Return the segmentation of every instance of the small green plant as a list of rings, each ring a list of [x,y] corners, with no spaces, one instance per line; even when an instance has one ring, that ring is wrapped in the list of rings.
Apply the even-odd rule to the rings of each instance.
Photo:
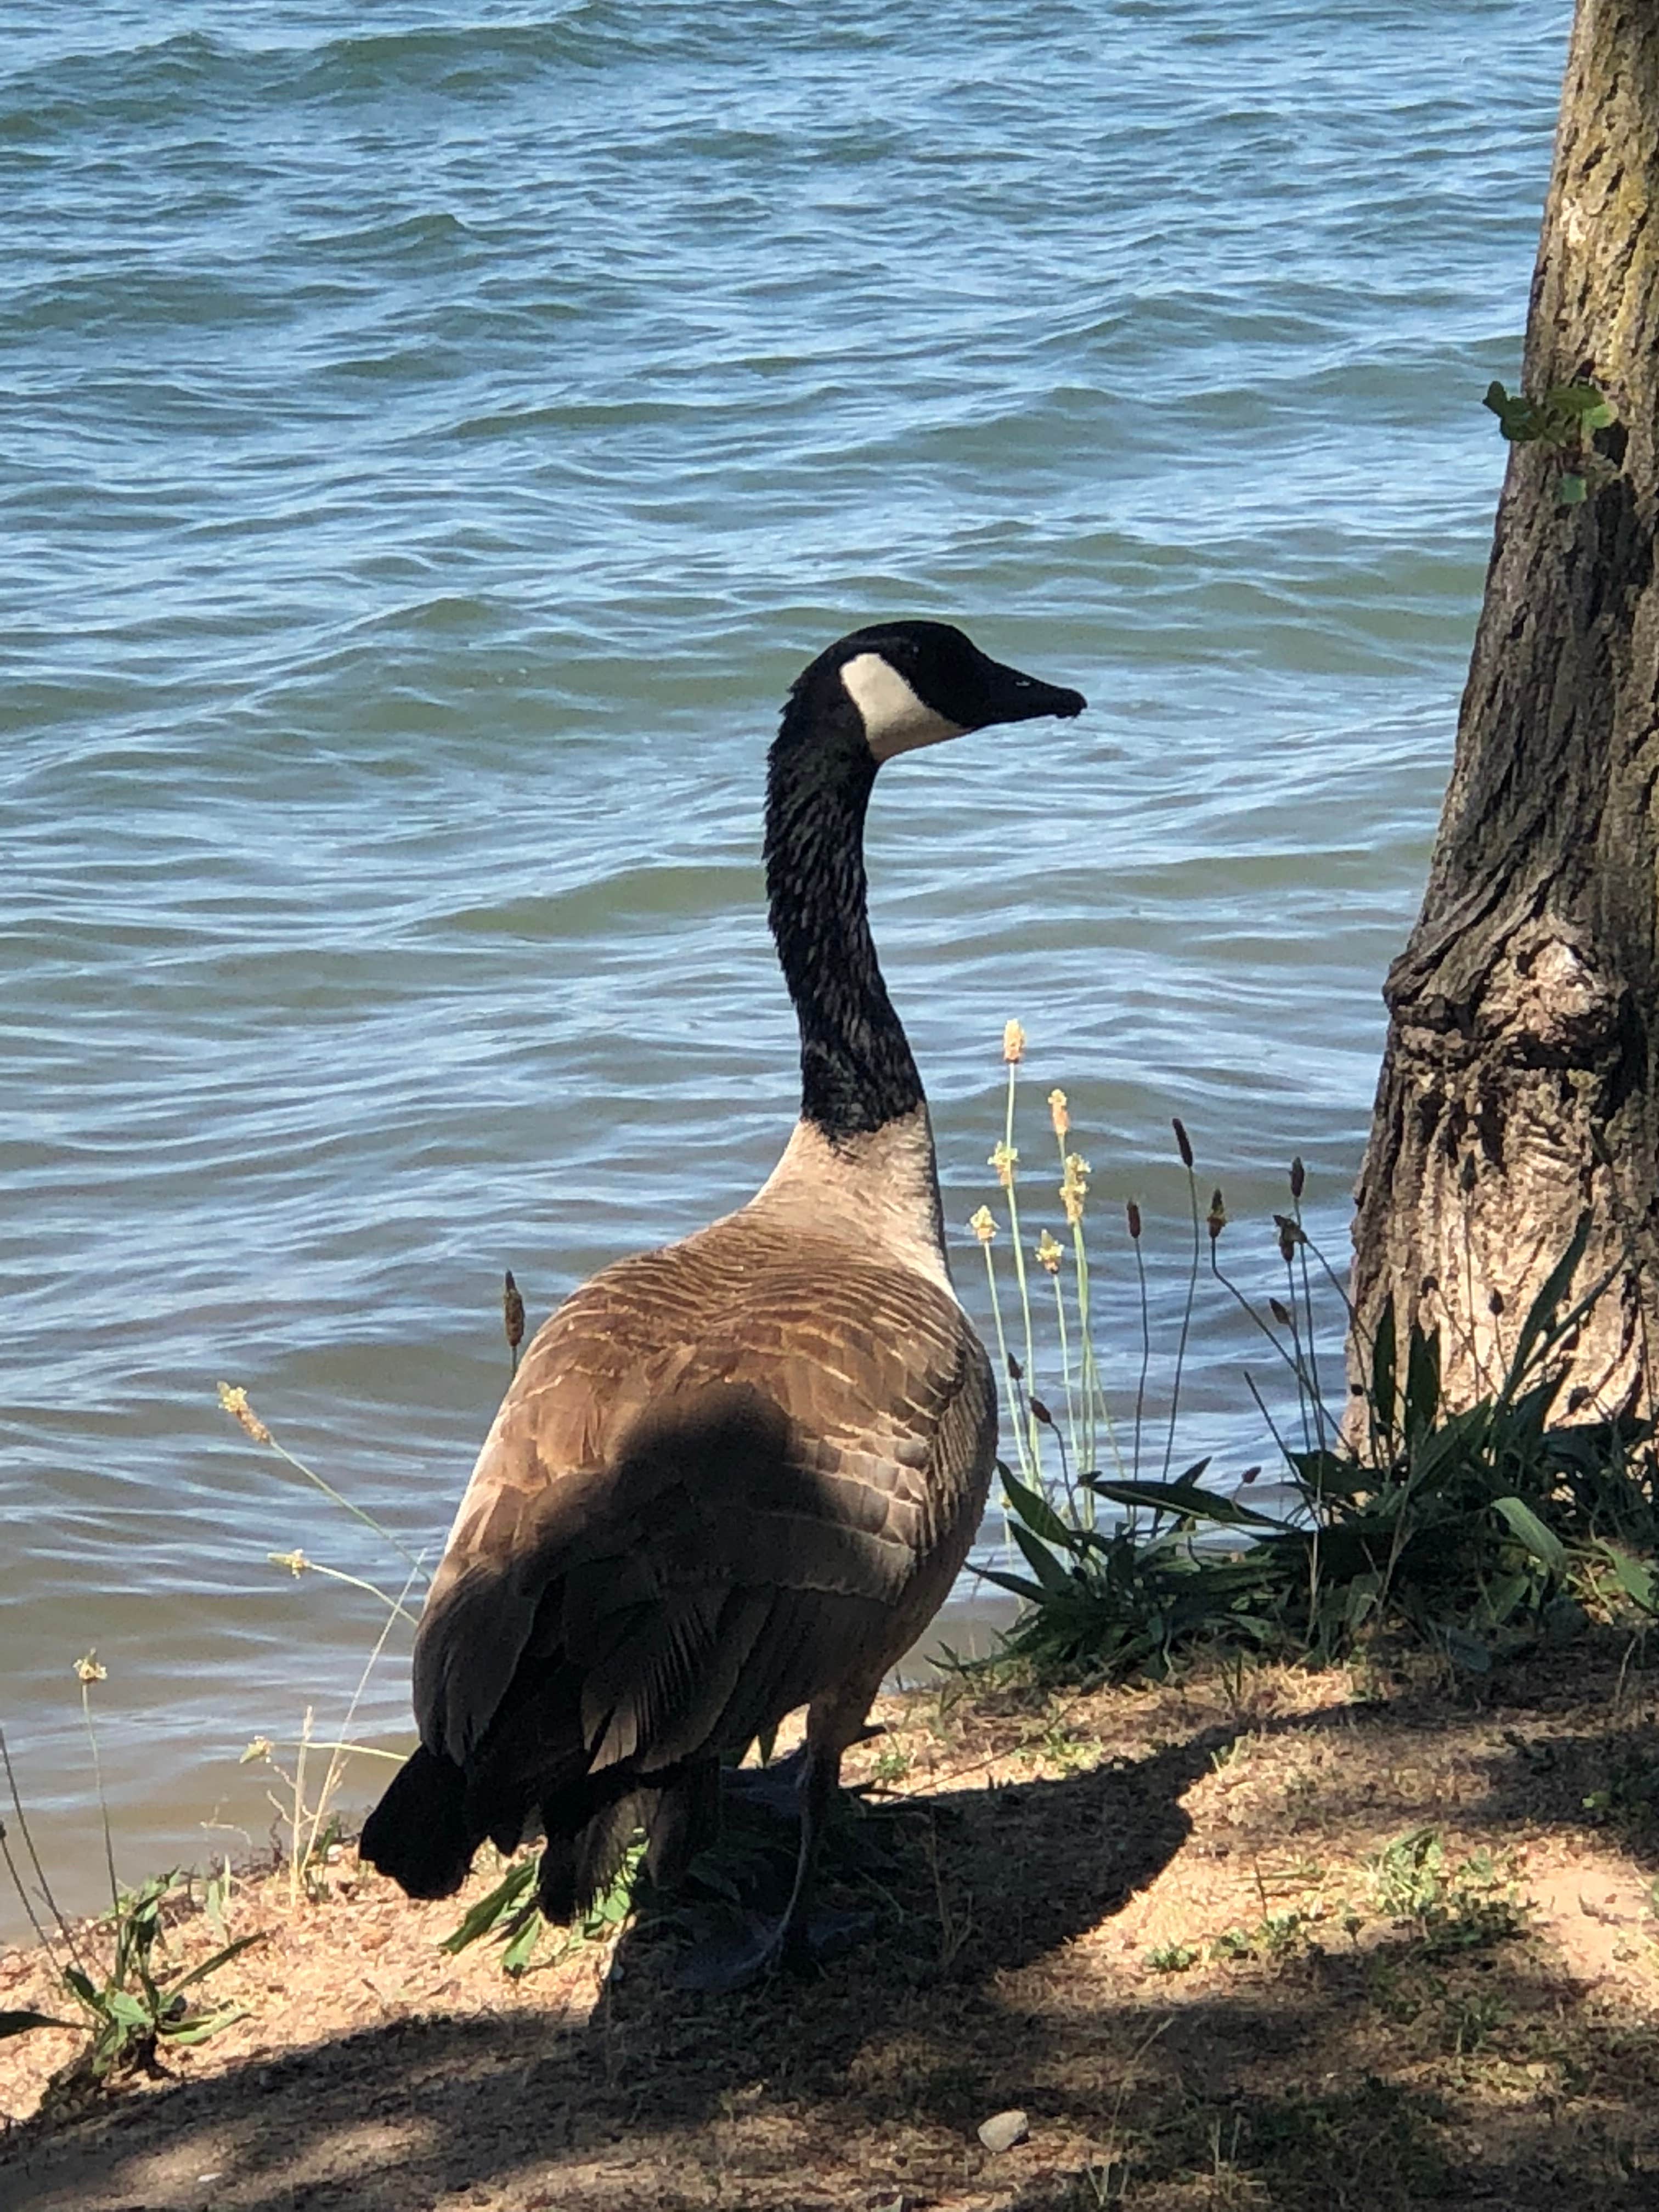
[[[1598,1822],[1626,1831],[1650,1831],[1659,1820],[1659,1763],[1651,1753],[1635,1745],[1626,1745],[1610,1753],[1604,1784],[1583,1796],[1583,1807]]]
[[[530,1893],[537,1874],[538,1856],[534,1852],[514,1861],[495,1887],[469,1909],[459,1923],[439,1947],[453,1956],[489,1935],[501,1942],[501,1970],[516,1980],[532,1966],[544,1932],[550,1927]],[[561,1939],[544,1964],[555,1964],[581,1946],[609,1941],[633,1912],[643,1867],[645,1838],[635,1837],[612,1884],[576,1923],[556,1932]]]
[[[893,1789],[904,1782],[911,1773],[912,1761],[908,1753],[890,1744],[883,1746],[872,1763],[871,1778],[873,1784],[879,1789]]]
[[[1201,1954],[1198,1947],[1182,1942],[1173,1942],[1148,1949],[1147,1962],[1152,1971],[1164,1974],[1185,1973],[1199,1963]]]
[[[1369,2002],[1387,2018],[1407,2027],[1422,2023],[1428,2039],[1441,2051],[1456,2057],[1468,2057],[1481,2048],[1512,2018],[1512,2008],[1502,1996],[1489,1989],[1452,1986],[1443,1974],[1424,1971],[1421,1953],[1405,1957],[1370,1960],[1365,1978]]]
[[[1253,1929],[1233,1925],[1212,1940],[1208,1954],[1212,1960],[1233,1963],[1253,1961],[1279,1962],[1305,1948],[1309,1941],[1307,1916],[1291,1909],[1279,1913],[1267,1913]]]
[[[1102,1748],[1098,1740],[1088,1737],[1072,1727],[1061,1715],[1050,1715],[1034,1747],[1045,1763],[1058,1769],[1063,1775],[1071,1775],[1092,1766],[1098,1760]]]
[[[1479,2050],[1512,2017],[1512,2008],[1498,1992],[1476,1990],[1446,1997],[1442,2011],[1441,2030],[1443,2046],[1453,2056],[1466,2057]]]
[[[1199,1517],[1229,1518],[1229,1501],[1197,1486],[1207,1462],[1200,1462],[1171,1485],[1133,1485],[1143,1506],[1157,1501],[1168,1525],[1148,1533],[1126,1519],[1109,1531],[1079,1523],[999,1463],[1013,1538],[1032,1572],[1028,1576],[988,1568],[986,1578],[1027,1601],[1028,1609],[1005,1638],[1009,1650],[1045,1671],[1116,1678],[1139,1672],[1163,1673],[1177,1650],[1200,1641],[1229,1639],[1265,1647],[1277,1641],[1273,1563],[1250,1548],[1226,1555],[1200,1553],[1191,1540]],[[1237,1526],[1278,1526],[1241,1508],[1233,1517]],[[1097,1481],[1087,1486],[1110,1498],[1115,1488]]]
[[[186,1893],[177,1869],[149,1879],[134,1890],[118,1890],[107,1925],[112,1936],[110,1963],[100,1974],[73,1963],[60,1967],[63,1982],[86,2014],[92,2040],[82,2064],[90,2078],[101,2082],[125,2070],[161,2071],[161,2051],[199,2044],[242,2015],[239,2007],[198,2009],[185,1994],[262,1938],[258,1932],[231,1940],[192,1969],[161,1970],[156,1954],[163,1948],[164,1908]]]
[[[1561,465],[1556,495],[1563,507],[1582,503],[1587,494],[1589,471],[1594,457],[1584,447],[1585,434],[1613,426],[1617,416],[1601,392],[1592,383],[1582,380],[1551,386],[1537,399],[1509,391],[1496,380],[1488,386],[1482,404],[1497,416],[1502,436],[1511,444],[1537,444]]]
[[[167,1909],[188,1900],[188,1889],[176,1869],[126,1890],[117,1879],[112,1833],[90,1706],[90,1690],[107,1672],[90,1651],[75,1667],[91,1750],[110,1888],[111,1910],[106,1920],[76,1932],[59,1909],[33,1842],[4,1735],[0,1732],[0,1753],[18,1831],[35,1879],[32,1895],[13,1856],[7,1828],[0,1822],[0,1851],[20,1901],[62,1989],[77,2008],[88,2040],[59,2087],[84,2083],[95,2087],[133,2069],[162,2073],[162,2051],[199,2044],[240,2016],[238,2007],[203,2008],[189,1995],[191,1991],[263,1937],[257,1932],[228,1941],[194,1967],[163,1967]],[[0,2037],[72,2022],[30,2010],[0,2014]],[[36,1911],[37,1895],[56,1929],[55,1941]]]
[[[1430,1955],[1442,1957],[1486,1947],[1520,1933],[1523,1925],[1523,1910],[1486,1852],[1480,1852],[1454,1864],[1449,1861],[1437,1832],[1425,1828],[1395,1840],[1368,1863],[1367,1874],[1373,1902],[1385,1918],[1411,1925]]]

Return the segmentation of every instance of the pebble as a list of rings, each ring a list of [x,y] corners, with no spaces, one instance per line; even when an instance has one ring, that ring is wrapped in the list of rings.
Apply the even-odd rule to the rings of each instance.
[[[981,2142],[993,2154],[1005,2152],[1026,2138],[1029,2132],[1027,2114],[1023,2110],[1012,2109],[994,2114],[981,2124],[977,2131]]]

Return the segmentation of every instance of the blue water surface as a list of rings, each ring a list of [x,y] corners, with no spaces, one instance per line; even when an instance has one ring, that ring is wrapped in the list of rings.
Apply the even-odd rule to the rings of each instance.
[[[1568,22],[1569,0],[1030,0],[993,14],[952,0],[651,5],[19,4],[0,55],[0,1474],[10,1540],[0,1565],[7,1736],[74,1904],[92,1895],[86,1755],[71,1662],[97,1644],[103,1751],[128,1871],[262,1836],[271,1818],[246,1740],[337,1730],[380,1620],[368,1595],[268,1562],[289,1549],[383,1583],[399,1562],[216,1410],[216,1382],[243,1382],[284,1442],[416,1549],[437,1544],[507,1375],[496,1300],[510,1265],[538,1316],[592,1267],[737,1204],[768,1171],[794,1108],[793,1024],[766,945],[757,860],[762,756],[787,682],[835,635],[887,611],[957,618],[989,649],[1089,694],[1083,721],[984,733],[884,778],[870,831],[878,941],[935,1104],[952,1224],[988,1195],[1008,1015],[1030,1031],[1022,1140],[1030,1232],[1056,1215],[1043,1093],[1063,1085],[1091,1163],[1105,1364],[1121,1419],[1133,1401],[1139,1324],[1120,1207],[1138,1196],[1154,1258],[1154,1418],[1166,1407],[1188,1200],[1167,1128],[1179,1112],[1227,1199],[1239,1272],[1270,1286],[1285,1162],[1307,1158],[1314,1222],[1339,1265],[1382,1037],[1381,979],[1413,915],[1449,757],[1504,454],[1480,392],[1515,373]],[[1250,1325],[1203,1283],[1181,1432],[1227,1473],[1272,1453],[1243,1382]],[[397,1643],[351,1723],[385,1741],[407,1723]],[[963,1233],[963,1296],[985,1315],[980,1256]]]

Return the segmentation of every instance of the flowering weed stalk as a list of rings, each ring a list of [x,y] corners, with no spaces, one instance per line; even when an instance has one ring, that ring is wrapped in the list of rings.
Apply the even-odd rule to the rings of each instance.
[[[418,1580],[430,1580],[421,1561],[380,1521],[344,1497],[337,1489],[283,1445],[251,1406],[245,1387],[218,1384],[218,1403],[255,1442],[268,1447],[337,1506],[369,1528],[401,1557]]]
[[[334,1831],[329,1814],[348,1759],[354,1753],[392,1759],[398,1756],[349,1740],[352,1724],[371,1676],[396,1623],[416,1626],[418,1617],[408,1603],[416,1583],[429,1582],[424,1555],[410,1553],[378,1519],[354,1504],[281,1443],[249,1403],[246,1389],[220,1383],[219,1403],[255,1442],[267,1446],[337,1506],[371,1529],[402,1557],[409,1570],[396,1596],[375,1583],[312,1559],[301,1549],[266,1553],[270,1561],[286,1569],[295,1579],[310,1571],[374,1597],[385,1609],[385,1620],[362,1668],[337,1738],[320,1744],[313,1734],[313,1708],[307,1707],[290,1770],[277,1760],[271,1738],[257,1736],[243,1753],[242,1763],[263,1759],[286,1786],[283,1800],[270,1793],[270,1801],[289,1826],[289,1904],[297,1908],[302,1895],[318,1899],[326,1888],[318,1873]],[[307,1783],[310,1753],[326,1748],[330,1757],[314,1805],[307,1801]],[[507,1316],[509,1348],[516,1352],[510,1302]],[[519,1334],[522,1335],[522,1301],[517,1307]],[[514,1300],[518,1297],[510,1274],[506,1280]]]
[[[1091,1169],[1087,1159],[1066,1147],[1071,1125],[1066,1094],[1055,1089],[1047,1099],[1062,1172],[1058,1194],[1071,1247],[1073,1310],[1069,1311],[1064,1274],[1068,1249],[1045,1224],[1033,1245],[1031,1257],[1052,1284],[1065,1424],[1063,1431],[1037,1388],[1037,1328],[1020,1212],[1016,1129],[1018,1070],[1025,1059],[1026,1033],[1017,1021],[1009,1021],[1004,1030],[1003,1059],[1007,1072],[1003,1135],[988,1159],[1006,1206],[1024,1363],[1012,1355],[993,1247],[1000,1226],[988,1205],[981,1205],[967,1224],[984,1251],[1000,1375],[1022,1489],[1040,1494],[1045,1486],[1044,1437],[1052,1437],[1059,1462],[1059,1480],[1085,1526],[1093,1527],[1097,1504],[1088,1480],[1096,1474],[1102,1437],[1123,1473],[1094,1348],[1090,1301],[1090,1273],[1084,1223]]]

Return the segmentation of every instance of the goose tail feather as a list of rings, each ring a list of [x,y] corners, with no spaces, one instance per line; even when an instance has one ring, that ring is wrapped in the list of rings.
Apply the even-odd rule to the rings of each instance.
[[[455,1893],[465,1881],[481,1837],[473,1833],[466,1815],[466,1786],[462,1771],[453,1762],[421,1746],[407,1760],[371,1813],[360,1837],[359,1856],[398,1882],[410,1897],[433,1900]]]
[[[636,1827],[653,1825],[659,1792],[642,1788],[622,1794],[583,1792],[574,1806],[569,1797],[543,1806],[543,1820],[546,1838],[538,1876],[538,1900],[545,1918],[556,1924],[569,1924],[581,1918],[610,1889],[622,1867]]]

